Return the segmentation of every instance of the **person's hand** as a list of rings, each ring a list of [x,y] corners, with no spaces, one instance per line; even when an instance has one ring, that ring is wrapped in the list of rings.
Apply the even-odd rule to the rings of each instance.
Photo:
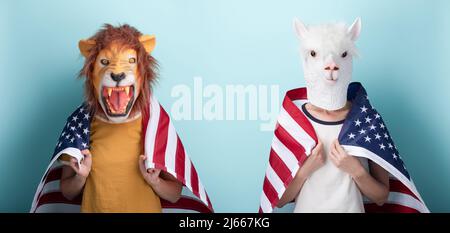
[[[323,153],[323,144],[319,141],[315,148],[312,151],[310,156],[308,156],[301,169],[304,173],[306,177],[308,177],[314,172],[325,164],[325,157]]]
[[[335,164],[336,167],[352,176],[354,179],[357,175],[358,176],[364,172],[365,170],[358,158],[355,157],[347,154],[344,149],[339,143],[337,139],[335,140],[334,140],[331,146],[330,153],[330,157],[331,161]]]
[[[84,155],[84,156],[79,165],[76,158],[71,157],[69,165],[75,172],[78,175],[84,178],[87,178],[91,170],[92,162],[92,156],[89,150],[87,149],[84,150],[80,152]]]
[[[145,155],[141,155],[139,159],[139,167],[142,175],[144,179],[149,185],[154,186],[159,184],[161,180],[160,176],[159,176],[161,172],[161,169],[152,168],[150,169],[146,169],[145,165],[145,161],[147,157]]]

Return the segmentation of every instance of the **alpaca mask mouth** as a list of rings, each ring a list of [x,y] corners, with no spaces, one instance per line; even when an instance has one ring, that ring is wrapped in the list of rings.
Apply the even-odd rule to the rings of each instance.
[[[330,83],[336,83],[338,80],[338,78],[328,77],[326,77],[325,80]]]
[[[135,88],[133,84],[129,86],[109,87],[102,87],[101,95],[101,99],[105,109],[108,116],[113,117],[120,117],[127,116],[131,109],[135,100],[134,96]]]

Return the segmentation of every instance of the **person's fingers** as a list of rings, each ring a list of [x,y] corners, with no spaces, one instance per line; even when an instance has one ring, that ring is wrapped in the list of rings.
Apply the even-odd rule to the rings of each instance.
[[[154,173],[155,176],[159,176],[161,172],[161,169],[155,169],[155,175]]]
[[[330,150],[330,154],[333,154],[336,158],[340,158],[341,157],[337,150],[334,146],[331,146]]]
[[[330,157],[331,162],[335,165],[333,166],[339,167],[339,163],[337,159],[333,157]]]
[[[318,141],[317,145],[313,148],[312,153],[314,155],[320,154],[322,150],[322,145],[321,141]]]
[[[319,140],[317,146],[316,146],[318,151],[322,151],[323,145],[324,144],[320,141]]]
[[[333,140],[331,144],[331,149],[336,149],[336,140]]]
[[[87,149],[82,150],[81,152],[83,156],[83,157],[80,162],[81,164],[86,165],[90,164],[92,160],[92,156],[89,150]]]
[[[147,172],[146,168],[145,167],[145,160],[146,156],[144,155],[140,155],[139,158],[139,168],[142,174],[146,174]]]
[[[333,164],[337,165],[339,160],[337,156],[334,152],[330,152],[330,156],[329,157]]]
[[[84,159],[86,159],[90,160],[92,156],[89,150],[87,149],[83,150],[80,152],[84,155]]]
[[[335,141],[335,145],[338,152],[343,155],[346,155],[346,153],[344,149],[340,144],[337,138]]]
[[[71,158],[69,165],[74,171],[78,173],[79,168],[78,167],[78,162],[75,158]]]
[[[334,140],[332,143],[330,151],[333,151],[337,158],[340,158],[344,156],[345,155],[341,153],[338,149],[338,144],[337,140]]]

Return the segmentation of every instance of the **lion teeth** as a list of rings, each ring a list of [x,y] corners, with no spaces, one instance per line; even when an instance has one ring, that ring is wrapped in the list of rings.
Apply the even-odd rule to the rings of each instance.
[[[125,87],[125,91],[127,96],[129,95],[129,91],[130,87],[128,86],[129,87]]]
[[[113,90],[111,89],[113,88],[109,88],[107,89],[108,93],[108,97],[110,97]]]

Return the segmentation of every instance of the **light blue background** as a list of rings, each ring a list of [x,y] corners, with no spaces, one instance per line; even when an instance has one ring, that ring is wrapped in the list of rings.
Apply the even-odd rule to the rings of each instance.
[[[422,196],[432,211],[450,212],[450,90],[450,28],[450,1],[401,0],[353,1],[249,1],[230,0],[212,1],[56,1],[0,0],[0,212],[23,212],[28,210],[37,184],[48,162],[58,135],[68,114],[82,101],[82,80],[75,79],[83,61],[77,49],[78,40],[92,35],[104,23],[129,23],[145,33],[156,34],[158,43],[154,55],[161,65],[160,80],[155,89],[160,101],[167,107],[176,100],[170,97],[171,88],[178,84],[192,85],[193,76],[202,76],[205,84],[280,84],[281,96],[286,90],[304,85],[295,36],[292,31],[292,18],[296,15],[309,24],[338,20],[350,23],[359,15],[363,21],[362,35],[357,44],[362,55],[354,64],[354,80],[364,83],[374,104],[384,117]],[[175,125],[200,174],[217,212],[257,212],[262,183],[273,133],[259,131],[259,121],[176,121]]]

